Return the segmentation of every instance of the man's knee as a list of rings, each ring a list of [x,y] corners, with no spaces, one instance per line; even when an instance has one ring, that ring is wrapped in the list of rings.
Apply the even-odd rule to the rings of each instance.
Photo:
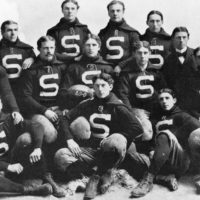
[[[55,153],[54,160],[55,165],[57,169],[63,172],[65,172],[67,168],[68,167],[73,163],[77,161],[78,159],[73,156],[71,152],[68,148],[64,148],[60,149]]]
[[[113,151],[117,152],[120,156],[125,157],[127,146],[127,140],[122,134],[118,133],[115,133],[110,136],[102,140],[101,144],[101,148],[103,151],[104,152],[113,152]]]
[[[44,132],[44,142],[49,143],[50,143],[54,142],[57,138],[57,131],[54,126],[45,116],[41,115],[34,115],[32,118],[33,121],[40,123],[40,124],[43,128]]]
[[[190,135],[188,139],[188,143],[191,150],[191,151],[200,150],[200,128],[199,128],[195,130],[190,134]]]
[[[20,147],[18,148],[23,148],[27,146],[31,145],[32,141],[30,133],[24,133],[18,137],[15,144],[17,148]]]

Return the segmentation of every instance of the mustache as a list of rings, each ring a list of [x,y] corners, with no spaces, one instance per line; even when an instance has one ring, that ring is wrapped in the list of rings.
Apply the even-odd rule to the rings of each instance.
[[[46,56],[54,56],[54,54],[48,53],[47,52]]]

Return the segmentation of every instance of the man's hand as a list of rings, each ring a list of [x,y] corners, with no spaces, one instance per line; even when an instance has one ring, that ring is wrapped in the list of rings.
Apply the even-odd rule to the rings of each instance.
[[[29,159],[32,164],[38,162],[41,158],[42,152],[40,148],[35,148],[31,154],[29,155]]]
[[[79,146],[73,139],[69,139],[68,141],[67,139],[67,145],[70,151],[72,152],[73,156],[79,157],[82,152]]]
[[[116,76],[119,76],[121,71],[121,67],[117,65],[114,69],[114,72]]]
[[[58,116],[54,111],[47,109],[44,114],[47,118],[53,122],[56,122],[58,120]]]
[[[24,70],[30,68],[31,65],[33,64],[34,60],[31,56],[30,58],[25,59],[23,63],[22,64],[22,69]]]
[[[20,163],[16,163],[14,164],[9,164],[7,168],[8,171],[11,172],[19,174],[23,171],[23,167]]]
[[[12,115],[14,121],[14,125],[16,125],[20,123],[20,122],[24,120],[23,119],[22,115],[18,112],[13,112]]]

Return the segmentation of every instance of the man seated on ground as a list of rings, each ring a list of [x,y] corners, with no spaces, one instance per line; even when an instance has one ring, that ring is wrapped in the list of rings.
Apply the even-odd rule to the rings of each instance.
[[[42,153],[41,148],[41,143],[43,135],[43,129],[39,124],[26,120],[21,121],[16,125],[12,114],[6,116],[0,125],[0,171],[4,171],[6,176],[9,173],[11,178],[13,178],[13,176],[17,176],[19,182],[19,175],[20,177],[20,181],[24,181],[27,179],[31,179],[38,178],[39,174],[43,171]],[[44,196],[48,195],[52,193],[52,188],[50,184],[46,184],[35,186],[37,185],[24,185],[20,183],[13,182],[12,180],[2,175],[0,177],[0,194],[21,195],[39,195]],[[15,148],[16,139],[25,132],[29,132],[34,141],[31,147],[31,149],[27,149],[25,143],[21,143],[18,147],[18,149]],[[0,106],[2,109],[2,105],[0,101]],[[1,111],[0,115],[4,115]]]
[[[145,173],[143,178],[140,182],[132,191],[131,196],[134,197],[141,197],[145,195],[152,190],[153,186],[153,182],[155,181],[166,184],[170,190],[177,190],[178,188],[177,177],[178,179],[182,175],[188,170],[191,158],[195,162],[197,166],[198,173],[199,175],[199,158],[200,154],[198,152],[200,145],[199,141],[200,135],[200,125],[199,121],[180,109],[176,104],[177,99],[176,98],[173,91],[167,88],[160,90],[158,98],[160,103],[160,111],[158,116],[156,116],[156,123],[155,150],[149,170]],[[199,191],[200,180],[198,176],[194,183]]]
[[[67,142],[67,148],[62,148],[55,153],[55,164],[60,171],[67,172],[69,175],[81,173],[90,169],[97,164],[97,169],[92,175],[86,187],[85,199],[93,199],[99,193],[105,193],[112,182],[113,170],[118,167],[123,160],[127,149],[136,136],[142,134],[142,127],[136,118],[129,110],[111,91],[113,87],[113,80],[110,74],[101,73],[93,78],[93,86],[95,94],[95,98],[81,103],[67,113],[67,120],[70,126]]]

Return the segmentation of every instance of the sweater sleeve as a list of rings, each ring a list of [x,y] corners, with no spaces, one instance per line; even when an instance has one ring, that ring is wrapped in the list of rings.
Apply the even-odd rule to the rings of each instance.
[[[131,89],[130,90],[130,85],[128,75],[129,74],[125,73],[121,75],[119,81],[118,85],[117,86],[117,95],[123,102],[125,104],[130,108],[132,108],[131,104],[129,100]]]
[[[14,96],[8,79],[7,74],[3,67],[0,66],[0,93],[3,105],[4,108],[5,106],[5,110],[8,110],[12,112],[14,111],[18,111],[19,113],[19,110],[16,100]]]
[[[37,113],[44,114],[47,109],[48,108],[42,105],[37,101],[34,99],[33,94],[34,87],[37,87],[35,86],[34,85],[33,76],[31,72],[32,71],[27,70],[25,74],[24,72],[24,86],[22,91],[23,91],[24,100],[24,105],[29,112],[33,113]]]
[[[35,59],[36,57],[35,52],[34,54],[33,48],[31,48],[27,50],[27,52],[29,56],[30,57]]]
[[[121,106],[117,106],[116,109],[116,116],[120,116],[117,121],[118,121],[119,124],[117,125],[119,126],[121,130],[120,130],[122,134],[126,137],[128,142],[128,147],[130,144],[135,138],[143,133],[143,131],[142,127],[140,123],[133,113],[126,107],[123,105]]]
[[[134,58],[134,48],[136,43],[140,40],[139,35],[139,33],[135,32],[131,32],[130,35],[130,46],[131,44],[130,49],[131,53],[130,51],[130,56],[127,58],[118,63],[118,67],[119,65],[121,69],[124,69],[126,65],[130,62],[130,59],[131,61],[133,56]]]
[[[8,165],[11,164],[5,161],[1,160],[0,160],[0,171],[6,171],[8,167]]]

